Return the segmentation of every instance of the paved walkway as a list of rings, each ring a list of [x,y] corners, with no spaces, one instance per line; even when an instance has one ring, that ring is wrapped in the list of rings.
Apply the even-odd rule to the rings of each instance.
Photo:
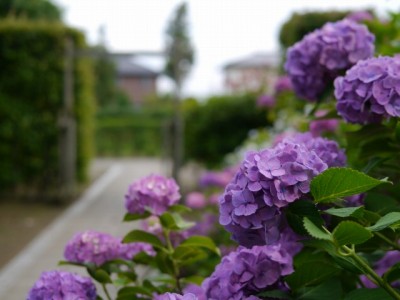
[[[121,223],[125,211],[123,203],[124,195],[129,184],[133,181],[151,173],[165,174],[166,166],[156,159],[129,159],[125,160],[96,160],[93,166],[94,173],[102,174],[75,203],[51,224],[30,244],[0,271],[0,299],[9,300],[24,300],[30,288],[44,270],[63,269],[86,275],[85,270],[77,267],[64,266],[58,267],[58,261],[63,260],[63,249],[68,240],[77,232],[92,229],[109,233],[118,236],[122,236],[132,229],[132,223]]]

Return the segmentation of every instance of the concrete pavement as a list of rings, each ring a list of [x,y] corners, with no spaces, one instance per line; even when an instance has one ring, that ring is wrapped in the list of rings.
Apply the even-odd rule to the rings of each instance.
[[[58,269],[67,270],[85,275],[86,271],[78,267],[62,266],[57,266],[58,262],[63,259],[63,249],[68,240],[77,232],[92,229],[112,234],[116,236],[122,236],[134,227],[132,223],[122,223],[122,218],[125,213],[123,202],[125,193],[129,184],[135,180],[152,173],[165,174],[168,167],[158,159],[141,159],[109,160],[96,160],[93,166],[94,174],[101,174],[76,202],[51,224],[20,253],[4,267],[0,271],[0,300],[18,300],[25,299],[29,290],[40,275],[42,271]],[[102,291],[98,290],[100,296]]]

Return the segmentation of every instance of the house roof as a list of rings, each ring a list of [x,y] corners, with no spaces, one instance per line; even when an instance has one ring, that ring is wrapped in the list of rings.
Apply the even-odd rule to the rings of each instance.
[[[231,62],[224,65],[223,69],[225,70],[234,69],[257,68],[276,67],[279,65],[280,61],[279,54],[277,53],[257,53]]]
[[[157,77],[161,73],[150,69],[144,66],[139,62],[134,60],[133,56],[128,54],[118,54],[112,56],[114,62],[116,66],[117,74],[120,77],[132,76],[137,77],[147,77],[145,78]]]

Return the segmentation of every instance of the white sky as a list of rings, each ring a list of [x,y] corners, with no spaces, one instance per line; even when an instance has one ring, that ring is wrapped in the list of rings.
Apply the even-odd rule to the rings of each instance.
[[[278,34],[280,26],[288,19],[293,12],[308,10],[347,9],[359,10],[367,8],[374,8],[383,15],[388,11],[400,11],[400,0],[395,0],[187,0],[189,12],[190,30],[192,42],[196,50],[196,61],[186,85],[186,94],[201,96],[219,92],[222,84],[221,68],[226,63],[241,57],[257,52],[269,52],[278,50]],[[85,32],[89,42],[93,44],[99,41],[99,26],[105,26],[106,44],[111,51],[134,51],[141,50],[162,51],[164,43],[164,35],[166,26],[180,0],[53,0],[64,9],[64,18],[69,25],[79,28]]]

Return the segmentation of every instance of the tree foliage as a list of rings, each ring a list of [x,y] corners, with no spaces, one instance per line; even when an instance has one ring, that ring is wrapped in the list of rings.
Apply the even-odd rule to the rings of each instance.
[[[61,21],[62,13],[61,9],[49,0],[0,0],[0,18],[8,17],[25,18],[31,20]]]
[[[191,44],[188,31],[187,12],[187,7],[186,3],[182,3],[177,9],[173,18],[168,25],[166,33],[166,57],[167,59],[165,67],[165,72],[175,83],[179,87],[182,85],[183,81],[188,74],[194,61],[194,50]]]

